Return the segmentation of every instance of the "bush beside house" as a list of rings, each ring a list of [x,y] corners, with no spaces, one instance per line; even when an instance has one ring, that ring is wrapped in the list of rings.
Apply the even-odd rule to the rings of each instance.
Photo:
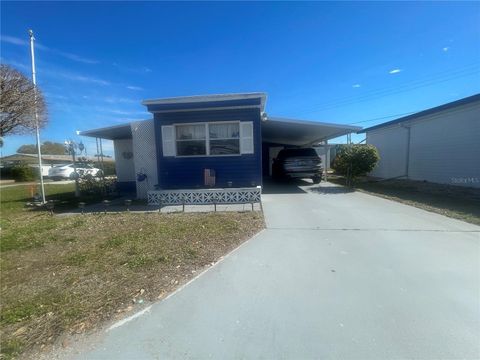
[[[377,148],[375,146],[366,144],[354,144],[350,145],[342,145],[339,149],[332,168],[338,173],[345,176],[347,185],[351,186],[357,177],[367,174],[374,169],[380,158]]]

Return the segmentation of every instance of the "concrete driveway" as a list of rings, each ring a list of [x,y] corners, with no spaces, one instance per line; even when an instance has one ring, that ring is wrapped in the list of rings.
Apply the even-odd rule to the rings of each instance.
[[[480,227],[465,223],[394,202],[327,184],[319,186],[285,187],[270,188],[263,197],[267,229],[246,243],[204,274],[167,299],[154,305],[130,321],[115,324],[113,328],[98,338],[92,347],[74,357],[81,359],[388,359],[425,359],[480,358]]]

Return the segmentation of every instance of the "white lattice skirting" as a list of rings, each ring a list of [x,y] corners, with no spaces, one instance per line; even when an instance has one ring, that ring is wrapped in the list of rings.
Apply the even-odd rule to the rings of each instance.
[[[188,205],[217,204],[235,204],[256,203],[261,201],[261,187],[257,187],[253,188],[238,188],[216,189],[203,189],[181,190],[164,190],[148,191],[147,196],[148,205],[180,205],[184,204]]]

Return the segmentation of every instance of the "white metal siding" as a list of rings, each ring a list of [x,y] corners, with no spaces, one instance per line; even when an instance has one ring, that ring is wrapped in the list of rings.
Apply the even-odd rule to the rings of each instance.
[[[117,181],[122,182],[135,181],[135,177],[134,158],[132,157],[128,159],[128,154],[133,153],[132,143],[132,139],[123,139],[121,140],[114,140],[115,165],[117,177]]]
[[[137,198],[142,199],[147,199],[147,191],[154,190],[158,181],[157,168],[156,143],[155,138],[155,132],[153,120],[145,120],[131,123],[133,142],[135,173],[143,173],[147,175],[147,179],[141,182],[137,181],[136,184]]]
[[[433,182],[463,186],[480,187],[480,102],[451,109],[403,123],[403,126],[411,126],[410,151],[410,159],[408,168],[409,178],[415,180],[425,180]],[[380,152],[381,160],[371,175],[386,178],[404,175],[406,167],[405,161],[406,157],[407,130],[398,124],[391,127],[371,131],[367,133],[367,143],[375,145]]]
[[[410,178],[416,180],[427,180],[433,182],[458,185],[480,187],[480,103],[473,106],[464,106],[454,111],[446,111],[427,118],[423,121],[418,121],[412,124],[411,137],[411,150],[409,172]]]
[[[397,125],[393,127],[378,129],[377,131],[367,132],[367,143],[376,146],[380,154],[380,161],[371,173],[372,176],[383,178],[392,178],[406,175],[406,167],[407,135],[408,134],[407,130]]]

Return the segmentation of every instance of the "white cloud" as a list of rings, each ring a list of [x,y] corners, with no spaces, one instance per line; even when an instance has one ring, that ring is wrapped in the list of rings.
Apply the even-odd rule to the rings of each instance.
[[[89,76],[86,76],[78,74],[66,72],[53,72],[50,74],[57,74],[57,75],[70,80],[82,82],[95,84],[105,86],[110,85],[110,82],[109,82],[105,80]]]
[[[27,41],[22,39],[6,35],[2,35],[0,38],[1,41],[4,42],[16,45],[24,46],[28,46],[29,45]]]
[[[68,98],[68,97],[63,95],[57,94],[46,92],[44,92],[45,97],[48,98],[63,100],[69,99]]]
[[[66,52],[52,48],[50,48],[35,41],[35,47],[40,50],[44,51],[48,51],[52,53],[56,54],[68,59],[78,62],[90,64],[95,64],[99,63],[99,61],[82,57],[76,54]],[[9,43],[14,45],[23,46],[29,46],[29,41],[19,38],[6,35],[2,35],[0,39],[3,42]]]
[[[352,87],[355,88],[359,88],[362,86],[359,84],[353,84]]]
[[[96,77],[82,75],[77,73],[73,73],[55,69],[49,67],[47,68],[43,68],[37,69],[37,73],[41,74],[41,75],[45,74],[55,78],[61,77],[69,80],[106,86],[111,84],[110,82]],[[31,70],[31,65],[24,64],[10,59],[0,58],[0,62],[3,63],[8,64],[16,68],[20,69],[29,75],[29,73]]]
[[[442,50],[444,52],[448,52],[450,48],[451,47],[443,47]]]
[[[98,106],[94,109],[98,112],[104,112],[113,114],[117,115],[132,116],[140,116],[144,117],[145,116],[149,116],[147,115],[151,114],[145,111],[134,111],[115,109],[103,107],[98,107]]]
[[[89,64],[97,64],[100,62],[99,61],[82,57],[78,55],[70,53],[64,52],[57,50],[53,50],[51,51],[62,56],[68,59],[78,62]]]
[[[394,74],[399,73],[403,70],[397,68],[395,69],[393,69],[389,71],[389,74]]]
[[[135,91],[140,91],[145,90],[141,87],[135,86],[126,86],[127,89]]]
[[[108,103],[133,103],[140,104],[141,101],[137,99],[126,98],[122,97],[110,96],[103,98],[103,100]]]

